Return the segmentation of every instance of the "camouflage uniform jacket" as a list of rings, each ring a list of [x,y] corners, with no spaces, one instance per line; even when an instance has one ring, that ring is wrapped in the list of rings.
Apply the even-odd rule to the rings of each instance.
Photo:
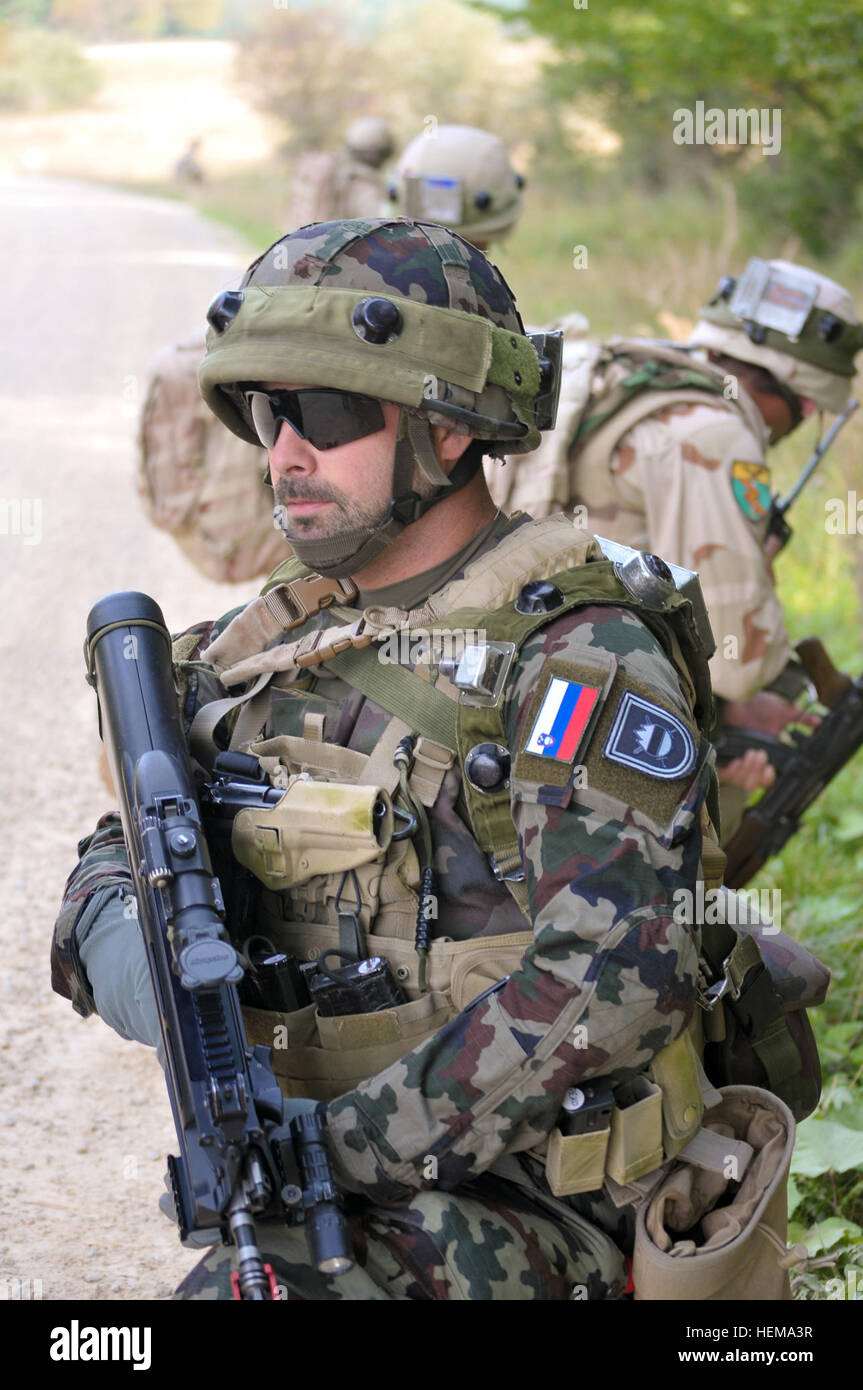
[[[596,447],[572,451],[572,505],[585,504],[590,528],[623,543],[652,551],[699,574],[718,649],[710,664],[715,693],[727,700],[743,700],[773,681],[791,657],[791,646],[763,548],[771,495],[769,466],[766,460],[768,432],[754,407],[746,416],[705,393],[704,401],[664,405],[656,392],[657,409],[616,440],[603,470],[596,465]]]
[[[487,1169],[502,1155],[540,1146],[553,1127],[567,1088],[593,1076],[608,1076],[617,1083],[639,1072],[688,1025],[694,1011],[699,929],[674,920],[675,891],[695,888],[701,852],[700,809],[713,773],[676,672],[647,627],[630,610],[599,604],[579,607],[541,627],[522,647],[503,694],[506,733],[514,756],[535,736],[545,677],[575,682],[599,662],[613,672],[597,722],[571,751],[569,762],[589,775],[553,781],[546,756],[532,754],[514,762],[510,800],[526,875],[529,924],[504,885],[496,880],[459,810],[459,766],[448,771],[430,815],[439,910],[434,934],[460,939],[532,929],[533,942],[504,986],[469,1006],[400,1060],[328,1104],[334,1166],[343,1186],[379,1201],[394,1201],[424,1186],[424,1160],[436,1156],[439,1187],[451,1189]],[[55,934],[54,985],[86,1013],[94,1007],[88,984],[75,971],[74,931],[98,910],[92,905],[128,891],[129,875],[117,814],[107,816],[79,847],[80,861],[70,877]],[[391,716],[321,667],[298,684],[273,691],[264,735],[302,734],[304,711],[326,713],[325,739],[369,754]],[[679,778],[658,778],[636,754],[617,762],[609,753],[622,746],[614,731],[634,694],[662,717],[678,720],[691,754]],[[206,662],[206,648],[234,614],[200,626],[184,702],[186,727],[200,705],[224,696],[224,689]],[[116,930],[138,930],[130,921]]]

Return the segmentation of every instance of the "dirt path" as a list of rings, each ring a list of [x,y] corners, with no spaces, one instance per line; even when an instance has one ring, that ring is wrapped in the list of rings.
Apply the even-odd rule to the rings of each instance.
[[[162,1075],[152,1051],[122,1040],[95,1018],[83,1022],[50,988],[48,961],[50,933],[78,840],[112,804],[97,774],[96,704],[84,677],[82,646],[86,614],[94,601],[111,590],[141,588],[158,599],[173,630],[226,610],[251,592],[251,586],[214,585],[198,575],[166,536],[144,522],[132,482],[136,417],[149,359],[161,345],[193,332],[212,297],[250,257],[222,231],[201,221],[187,208],[78,184],[35,179],[0,181],[0,240],[4,270],[4,346],[0,390],[0,452],[3,462],[0,508],[0,652],[6,745],[0,758],[2,950],[0,973],[0,1299],[33,1292],[46,1299],[164,1298],[195,1261],[156,1206],[174,1131]]]

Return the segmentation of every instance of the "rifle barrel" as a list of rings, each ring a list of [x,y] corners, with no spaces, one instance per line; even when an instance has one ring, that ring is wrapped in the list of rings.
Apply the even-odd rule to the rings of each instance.
[[[775,503],[775,511],[780,515],[784,515],[805,486],[839,432],[858,408],[859,403],[852,399],[842,414],[838,416],[825,437],[816,447],[798,479],[785,498],[777,499]]]

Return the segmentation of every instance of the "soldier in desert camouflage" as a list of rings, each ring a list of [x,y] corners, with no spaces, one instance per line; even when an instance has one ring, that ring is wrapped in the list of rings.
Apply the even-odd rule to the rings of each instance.
[[[389,124],[380,117],[368,116],[353,120],[346,133],[343,146],[338,152],[308,151],[300,155],[293,170],[289,202],[285,212],[284,225],[290,229],[317,222],[349,218],[377,217],[386,199],[386,185],[382,169],[395,148]]]
[[[204,333],[199,333],[160,352],[152,363],[139,426],[136,486],[145,513],[153,524],[169,533],[192,564],[203,574],[218,582],[236,582],[269,572],[284,556],[284,542],[274,524],[272,494],[265,482],[267,464],[265,450],[230,435],[203,405],[196,376],[204,351]]]
[[[513,167],[503,141],[495,135],[479,128],[460,125],[435,125],[413,140],[400,157],[394,179],[390,186],[390,197],[399,215],[443,224],[483,251],[512,232],[522,212],[524,179]]]
[[[625,1293],[637,1190],[626,1185],[671,1157],[697,1132],[704,1101],[693,1052],[701,984],[700,929],[674,911],[675,892],[718,881],[721,862],[708,809],[714,794],[709,688],[695,591],[662,590],[647,607],[594,541],[562,517],[508,519],[493,506],[482,472],[482,455],[531,451],[553,419],[554,364],[546,340],[527,338],[506,282],[478,251],[438,225],[384,220],[310,226],[283,238],[251,265],[240,290],[214,302],[201,383],[205,401],[240,438],[267,446],[279,513],[294,554],[271,578],[259,600],[175,639],[174,657],[185,729],[202,768],[227,744],[256,758],[272,782],[301,800],[309,783],[328,782],[334,815],[371,784],[390,795],[408,832],[345,857],[337,835],[319,843],[300,808],[280,824],[294,851],[278,863],[256,851],[258,830],[238,853],[260,882],[254,933],[297,960],[383,958],[400,993],[384,1011],[326,1016],[312,1004],[290,1011],[246,1010],[249,1039],[270,1045],[289,1113],[324,1104],[334,1171],[346,1198],[356,1265],[338,1280],[312,1270],[301,1229],[260,1222],[259,1240],[290,1299],[607,1299]],[[124,907],[130,877],[118,816],[111,812],[81,845],[57,924],[52,961],[55,985],[84,1014],[96,1011],[123,1036],[154,1044],[159,1037],[139,926]],[[670,1124],[621,1162],[612,1156],[607,1123],[565,1135],[558,1122],[565,1096],[572,1108],[655,1075]],[[230,1298],[230,1259],[214,1249],[181,1285],[179,1297]],[[792,997],[804,989],[783,957]],[[465,632],[479,635],[458,654],[451,648]]]
[[[710,669],[724,724],[776,736],[799,714],[791,698],[803,685],[785,626],[772,572],[772,542],[765,544],[772,492],[767,451],[816,409],[838,413],[846,406],[863,332],[848,292],[821,274],[784,262],[753,260],[738,283],[727,278],[697,323],[689,342],[709,359],[646,340],[613,340],[605,350],[573,335],[569,389],[565,375],[558,429],[531,458],[506,469],[492,488],[496,500],[510,509],[523,507],[535,516],[577,507],[588,529],[698,571],[718,645]],[[762,751],[752,751],[720,771],[720,781],[736,784],[723,794],[723,834],[729,831],[747,793],[771,782],[773,774]]]

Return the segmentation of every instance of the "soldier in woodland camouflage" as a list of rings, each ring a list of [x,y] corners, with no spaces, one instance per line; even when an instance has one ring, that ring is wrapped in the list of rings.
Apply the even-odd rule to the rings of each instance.
[[[271,492],[265,481],[266,456],[259,446],[236,439],[202,403],[196,377],[205,349],[203,332],[161,352],[151,365],[147,395],[140,422],[136,485],[146,513],[155,525],[169,532],[192,563],[206,576],[220,582],[235,582],[265,575],[284,557],[284,539],[274,527]],[[418,136],[403,153],[389,194],[401,214],[444,222],[481,249],[510,232],[521,212],[523,180],[511,166],[503,143],[491,133],[469,127],[440,125],[431,136]],[[296,170],[286,223],[289,227],[334,219],[376,216],[385,200],[381,166],[392,151],[392,137],[385,121],[367,116],[350,125],[343,152],[302,155]]]
[[[614,573],[595,541],[556,516],[538,523],[496,511],[483,480],[482,456],[535,448],[547,373],[499,273],[474,248],[437,225],[385,220],[309,226],[280,240],[250,267],[240,291],[215,302],[201,382],[205,400],[240,438],[266,442],[281,522],[295,552],[252,603],[180,635],[173,644],[180,702],[193,753],[205,767],[226,744],[252,753],[287,798],[315,782],[330,783],[334,812],[353,786],[382,785],[414,820],[413,831],[345,871],[304,873],[246,846],[261,886],[253,929],[276,948],[308,962],[353,938],[357,951],[386,957],[405,999],[379,1013],[325,1017],[311,1005],[293,1012],[245,1011],[250,1040],[270,1044],[289,1112],[325,1105],[332,1165],[346,1197],[356,1265],[347,1276],[326,1279],[311,1268],[301,1229],[260,1222],[259,1241],[289,1299],[605,1299],[625,1294],[637,1190],[607,1179],[602,1155],[585,1178],[557,1124],[564,1096],[603,1077],[614,1089],[657,1074],[671,1115],[687,1115],[677,1146],[697,1130],[703,1101],[694,1063],[686,1095],[666,1059],[691,1054],[700,976],[698,924],[679,921],[674,895],[719,877],[708,808],[713,792],[712,750],[703,734],[711,697],[689,604],[677,594],[649,612]],[[95,1010],[123,1036],[154,1043],[154,1004],[135,915],[127,911],[130,879],[118,816],[111,812],[81,845],[54,934],[54,986],[86,1014]],[[379,646],[392,633],[477,631],[486,634],[466,666],[436,658],[380,662]],[[180,1298],[230,1298],[229,1255],[216,1249],[180,1285]],[[310,832],[296,818],[279,830],[311,854]],[[434,876],[433,914],[423,913],[426,873]],[[491,690],[475,675],[497,654]],[[799,956],[782,965],[799,991]],[[553,1155],[563,1149],[563,1180],[553,1178]]]

